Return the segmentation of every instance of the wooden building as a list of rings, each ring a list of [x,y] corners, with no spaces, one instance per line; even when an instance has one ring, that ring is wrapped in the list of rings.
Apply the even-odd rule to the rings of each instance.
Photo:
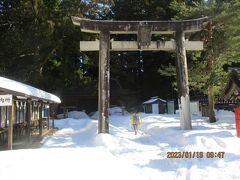
[[[164,100],[160,98],[157,97],[159,96],[154,96],[156,97],[150,97],[152,98],[142,103],[143,107],[145,113],[162,114],[167,113],[167,101]]]
[[[224,100],[240,100],[240,68],[230,68],[231,72],[229,76],[228,82],[227,83],[222,93],[222,98],[223,96]]]
[[[239,103],[240,99],[240,68],[230,68],[229,70],[231,71],[229,75],[227,83],[223,88],[221,93],[220,96],[216,96],[214,100],[215,102],[215,109],[219,110],[221,109],[231,111],[233,111],[234,107]],[[192,99],[199,101],[201,110],[202,116],[208,116],[208,100],[207,96],[195,96],[197,97],[192,97]]]
[[[37,133],[39,136],[43,136],[44,131],[49,129],[50,125],[49,121],[51,112],[55,104],[62,102],[58,97],[54,95],[44,91],[22,83],[9,79],[0,76],[0,146],[5,148],[11,150],[12,148],[13,141],[23,138],[30,140],[32,135]]]

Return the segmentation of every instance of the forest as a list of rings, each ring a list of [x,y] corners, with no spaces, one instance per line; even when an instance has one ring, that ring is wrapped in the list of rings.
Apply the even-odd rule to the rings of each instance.
[[[71,16],[76,16],[90,19],[113,20],[155,20],[185,20],[208,16],[209,21],[201,32],[186,34],[187,39],[204,41],[204,52],[187,52],[190,95],[194,96],[205,95],[214,101],[214,97],[220,94],[229,74],[228,67],[239,67],[240,63],[240,0],[135,0],[29,0],[0,0],[0,75],[29,84],[33,86],[56,94],[63,98],[69,95],[76,95],[81,97],[91,97],[94,105],[85,108],[83,103],[80,107],[89,111],[96,110],[97,106],[98,80],[98,52],[80,52],[79,41],[99,39],[98,35],[89,34],[81,32],[79,28],[72,23]],[[177,91],[175,61],[175,53],[166,51],[150,52],[138,51],[134,52],[111,52],[110,59],[110,77],[112,105],[139,106],[144,101],[153,96],[158,96],[164,99],[177,99]],[[112,35],[111,38],[115,40],[136,40],[137,37],[128,35]],[[167,40],[174,39],[174,36],[153,35],[152,40]],[[85,98],[85,104],[91,101]]]

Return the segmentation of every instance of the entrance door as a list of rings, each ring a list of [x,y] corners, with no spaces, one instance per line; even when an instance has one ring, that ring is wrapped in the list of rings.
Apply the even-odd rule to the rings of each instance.
[[[159,114],[159,109],[158,104],[152,104],[152,113],[155,114]]]
[[[167,104],[168,114],[174,114],[174,101],[168,101]]]

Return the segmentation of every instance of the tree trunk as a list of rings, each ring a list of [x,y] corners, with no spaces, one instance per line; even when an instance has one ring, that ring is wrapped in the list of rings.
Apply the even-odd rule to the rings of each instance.
[[[212,21],[210,18],[209,23],[209,27],[208,48],[208,63],[209,73],[210,77],[214,69],[214,60],[213,43],[213,32],[212,25]],[[211,123],[216,122],[216,120],[214,110],[214,94],[213,83],[212,81],[208,88],[208,110],[209,122]]]
[[[214,96],[213,87],[211,84],[208,88],[208,110],[209,122],[211,123],[216,122],[216,120],[214,110]]]

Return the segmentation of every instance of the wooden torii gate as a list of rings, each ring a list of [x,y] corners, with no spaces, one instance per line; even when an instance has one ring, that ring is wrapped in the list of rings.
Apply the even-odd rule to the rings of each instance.
[[[80,26],[81,32],[96,33],[100,34],[99,41],[81,41],[80,44],[81,51],[99,51],[99,70],[98,93],[98,133],[109,133],[109,90],[110,68],[110,51],[161,51],[176,51],[176,61],[177,81],[179,102],[180,118],[180,127],[185,130],[192,129],[190,111],[190,103],[188,81],[187,61],[186,56],[186,50],[203,50],[203,41],[189,41],[185,40],[185,33],[189,33],[199,31],[203,28],[203,23],[207,21],[208,17],[204,17],[197,19],[178,21],[121,21],[99,20],[92,20],[76,17],[71,17],[74,25]],[[110,34],[137,34],[137,41],[110,41]],[[169,41],[151,41],[151,34],[175,34],[175,40]]]

